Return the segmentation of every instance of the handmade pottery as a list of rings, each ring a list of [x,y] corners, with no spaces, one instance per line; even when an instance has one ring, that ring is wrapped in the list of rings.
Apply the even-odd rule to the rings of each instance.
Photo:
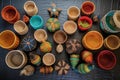
[[[66,33],[70,35],[75,33],[77,29],[77,24],[73,21],[67,21],[63,24],[63,28]]]
[[[85,50],[83,52],[82,50],[81,57],[82,55],[82,60],[89,64],[92,64],[93,62],[93,56],[92,52]]]
[[[20,35],[25,35],[28,31],[28,26],[26,25],[27,24],[22,21],[23,20],[18,20],[18,21],[14,23],[14,30]]]
[[[55,67],[55,69],[58,73],[58,75],[63,75],[67,74],[70,68],[69,64],[67,64],[64,60],[60,60],[62,61],[59,61]]]
[[[62,44],[66,42],[67,38],[67,35],[64,31],[60,30],[58,31],[56,31],[53,36],[54,41],[59,44],[59,45],[55,48],[58,48],[58,46],[62,46],[60,47],[63,48]],[[58,49],[56,49],[56,50],[57,50]],[[58,52],[59,54],[59,51]],[[61,51],[60,50],[60,52],[61,52]]]
[[[38,12],[38,8],[35,3],[34,1],[26,1],[24,4],[24,9],[26,13],[30,16],[36,15]]]
[[[19,50],[13,50],[9,52],[8,53],[6,56],[5,61],[8,67],[12,69],[19,69],[23,67],[23,65],[24,67],[27,62],[27,55],[23,52]]]
[[[116,64],[116,57],[114,53],[108,50],[104,50],[102,51],[98,54],[97,59],[98,66],[102,69],[106,70],[110,70],[114,68]]]
[[[61,53],[63,50],[63,46],[61,45],[59,45],[56,47],[56,51],[59,53]]]
[[[115,12],[113,16],[114,24],[115,22],[116,27],[120,29],[120,10],[119,10]]]
[[[23,22],[28,23],[29,21],[29,17],[27,15],[23,15],[23,19],[22,17]]]
[[[49,18],[46,23],[46,25],[47,29],[51,32],[54,32],[60,29],[60,23],[57,18]]]
[[[84,1],[81,6],[81,10],[84,15],[91,15],[93,12],[94,14],[94,12],[96,8],[94,3],[90,1]]]
[[[17,9],[13,6],[9,5],[8,5],[4,7],[1,12],[1,15],[4,20],[12,24],[13,24],[18,20],[20,19],[20,14]]]
[[[50,53],[46,53],[43,57],[42,59],[43,63],[47,66],[50,66],[54,64],[56,60],[54,54]]]
[[[21,47],[23,51],[27,51],[28,52],[34,50],[36,48],[37,44],[36,40],[32,37],[34,36],[26,35],[28,36],[25,36],[22,40],[20,44],[20,48]]]
[[[33,75],[35,71],[35,68],[33,66],[29,65],[26,66],[21,70],[20,75],[29,76]]]
[[[94,69],[94,65],[90,64],[82,63],[78,65],[78,72],[82,74],[86,74],[90,72]]]
[[[17,48],[19,44],[20,40],[19,39],[15,34],[15,33],[10,30],[5,30],[1,32],[0,35],[0,47],[4,48],[5,49],[11,50]]]
[[[91,19],[92,18],[90,18],[86,16],[83,16],[79,18],[78,21],[78,28],[83,31],[90,29],[92,27],[92,23],[93,23]]]
[[[73,69],[77,68],[76,67],[79,62],[79,54],[71,54],[70,57],[70,62]]]
[[[40,73],[47,74],[49,74],[53,72],[53,67],[51,66],[44,66],[40,67]]]
[[[89,31],[89,32],[85,34],[82,40],[82,43],[84,47],[90,50],[97,50],[101,48],[103,44],[103,37],[101,33],[97,31]]]
[[[30,23],[31,27],[33,27],[35,29],[39,29],[43,27],[44,23],[43,18],[42,17],[38,15],[35,15],[30,18]]]
[[[80,13],[80,9],[76,6],[70,6],[67,10],[67,14],[69,19],[72,20],[77,20],[78,16],[79,18]]]
[[[39,29],[34,32],[34,37],[37,41],[41,43],[42,42],[47,40],[48,36],[47,37],[47,32],[43,29]]]
[[[114,35],[109,35],[109,36],[105,38],[104,42],[104,46],[109,49],[112,50],[118,49],[120,45],[120,40],[118,36]]]

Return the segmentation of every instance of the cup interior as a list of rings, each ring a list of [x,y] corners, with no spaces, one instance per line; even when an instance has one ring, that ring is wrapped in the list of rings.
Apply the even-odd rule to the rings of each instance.
[[[32,10],[36,7],[35,6],[34,2],[28,1],[27,3],[26,1],[25,7],[27,11],[34,11]]]
[[[21,32],[24,31],[24,30],[26,26],[24,22],[22,21],[18,21],[14,24],[14,28],[17,32]]]
[[[30,21],[33,26],[37,26],[41,25],[42,21],[40,17],[38,16],[33,16]]]
[[[75,7],[70,7],[68,10],[68,14],[73,17],[78,17],[80,15],[80,11],[79,8]]]

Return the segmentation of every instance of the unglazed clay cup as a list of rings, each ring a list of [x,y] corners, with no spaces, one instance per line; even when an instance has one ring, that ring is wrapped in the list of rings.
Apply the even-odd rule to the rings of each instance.
[[[93,12],[94,14],[94,12],[96,8],[94,3],[90,1],[86,1],[82,3],[81,10],[83,14],[87,15],[91,15]]]
[[[110,70],[114,68],[116,64],[116,57],[114,53],[108,50],[104,50],[100,52],[97,56],[97,63],[100,68],[106,70]]]
[[[76,32],[77,28],[77,24],[73,21],[67,21],[63,24],[63,28],[66,33],[70,35],[74,34]]]
[[[115,50],[119,48],[120,44],[120,40],[118,36],[114,35],[110,35],[106,38],[105,38],[104,42],[104,46],[109,49],[111,50]]]
[[[35,29],[39,29],[43,27],[44,23],[44,21],[42,17],[38,15],[35,15],[30,18],[30,23],[31,27],[33,27]]]
[[[4,20],[12,24],[13,24],[18,20],[20,19],[20,14],[17,9],[13,6],[9,5],[8,5],[4,7],[1,12],[1,15]]]
[[[47,37],[47,32],[43,29],[39,29],[34,32],[34,37],[38,42],[42,42],[47,40],[48,36]]]
[[[19,50],[13,50],[9,52],[8,53],[6,56],[5,61],[8,67],[12,69],[19,69],[23,67],[24,67],[27,62],[27,55],[23,52]]]
[[[80,9],[76,6],[70,6],[67,11],[68,17],[70,20],[77,20],[78,16],[79,18],[80,13]]]
[[[35,3],[34,1],[26,1],[24,4],[24,9],[26,13],[30,16],[36,15],[38,12],[38,8]]]
[[[0,46],[5,49],[11,50],[17,48],[19,44],[20,40],[19,39],[15,34],[15,33],[10,30],[4,30],[6,31],[2,31],[0,34]]]
[[[115,22],[116,27],[120,29],[120,10],[118,11],[116,11],[113,16],[114,24]]]
[[[14,23],[14,30],[20,35],[25,35],[28,31],[28,27],[25,22],[21,21],[23,20],[18,20],[18,21]]]
[[[101,48],[103,44],[103,37],[101,33],[97,31],[89,31],[89,32],[85,34],[82,40],[82,43],[84,47],[90,50],[97,50]]]
[[[46,66],[50,66],[54,64],[56,60],[54,55],[51,53],[46,53],[43,57],[42,62],[43,60],[43,62]]]
[[[65,43],[67,39],[67,35],[64,31],[60,30],[59,30],[55,32],[53,36],[54,41],[59,44],[61,44]]]

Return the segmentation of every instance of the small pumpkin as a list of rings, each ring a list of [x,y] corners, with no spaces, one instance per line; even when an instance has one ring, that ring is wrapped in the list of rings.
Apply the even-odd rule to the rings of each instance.
[[[37,43],[35,39],[31,36],[25,36],[22,40],[20,46],[21,44],[22,50],[27,51],[31,51],[35,49],[37,45]]]
[[[60,23],[57,18],[49,18],[47,21],[46,25],[48,30],[51,32],[55,32],[55,31],[60,29]]]
[[[66,50],[68,53],[69,54],[75,53],[79,53],[81,49],[80,50],[81,46],[80,41],[77,39],[69,39],[66,43]]]
[[[49,66],[42,66],[44,67],[40,67],[40,73],[47,74],[54,72],[53,71],[53,67]]]

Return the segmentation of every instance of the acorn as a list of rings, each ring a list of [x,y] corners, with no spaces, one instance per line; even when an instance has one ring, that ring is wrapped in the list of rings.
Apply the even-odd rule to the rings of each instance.
[[[76,66],[79,62],[79,55],[77,54],[73,54],[71,55],[70,56],[70,62],[73,69],[75,69]]]
[[[44,67],[40,67],[40,73],[47,74],[54,72],[53,71],[53,67],[49,66],[42,66]]]
[[[29,65],[26,66],[21,70],[20,75],[30,76],[34,74],[35,70],[33,66]]]
[[[86,50],[82,52],[81,57],[82,55],[82,60],[86,62],[87,63],[92,64],[93,62],[93,56],[92,52]]]

